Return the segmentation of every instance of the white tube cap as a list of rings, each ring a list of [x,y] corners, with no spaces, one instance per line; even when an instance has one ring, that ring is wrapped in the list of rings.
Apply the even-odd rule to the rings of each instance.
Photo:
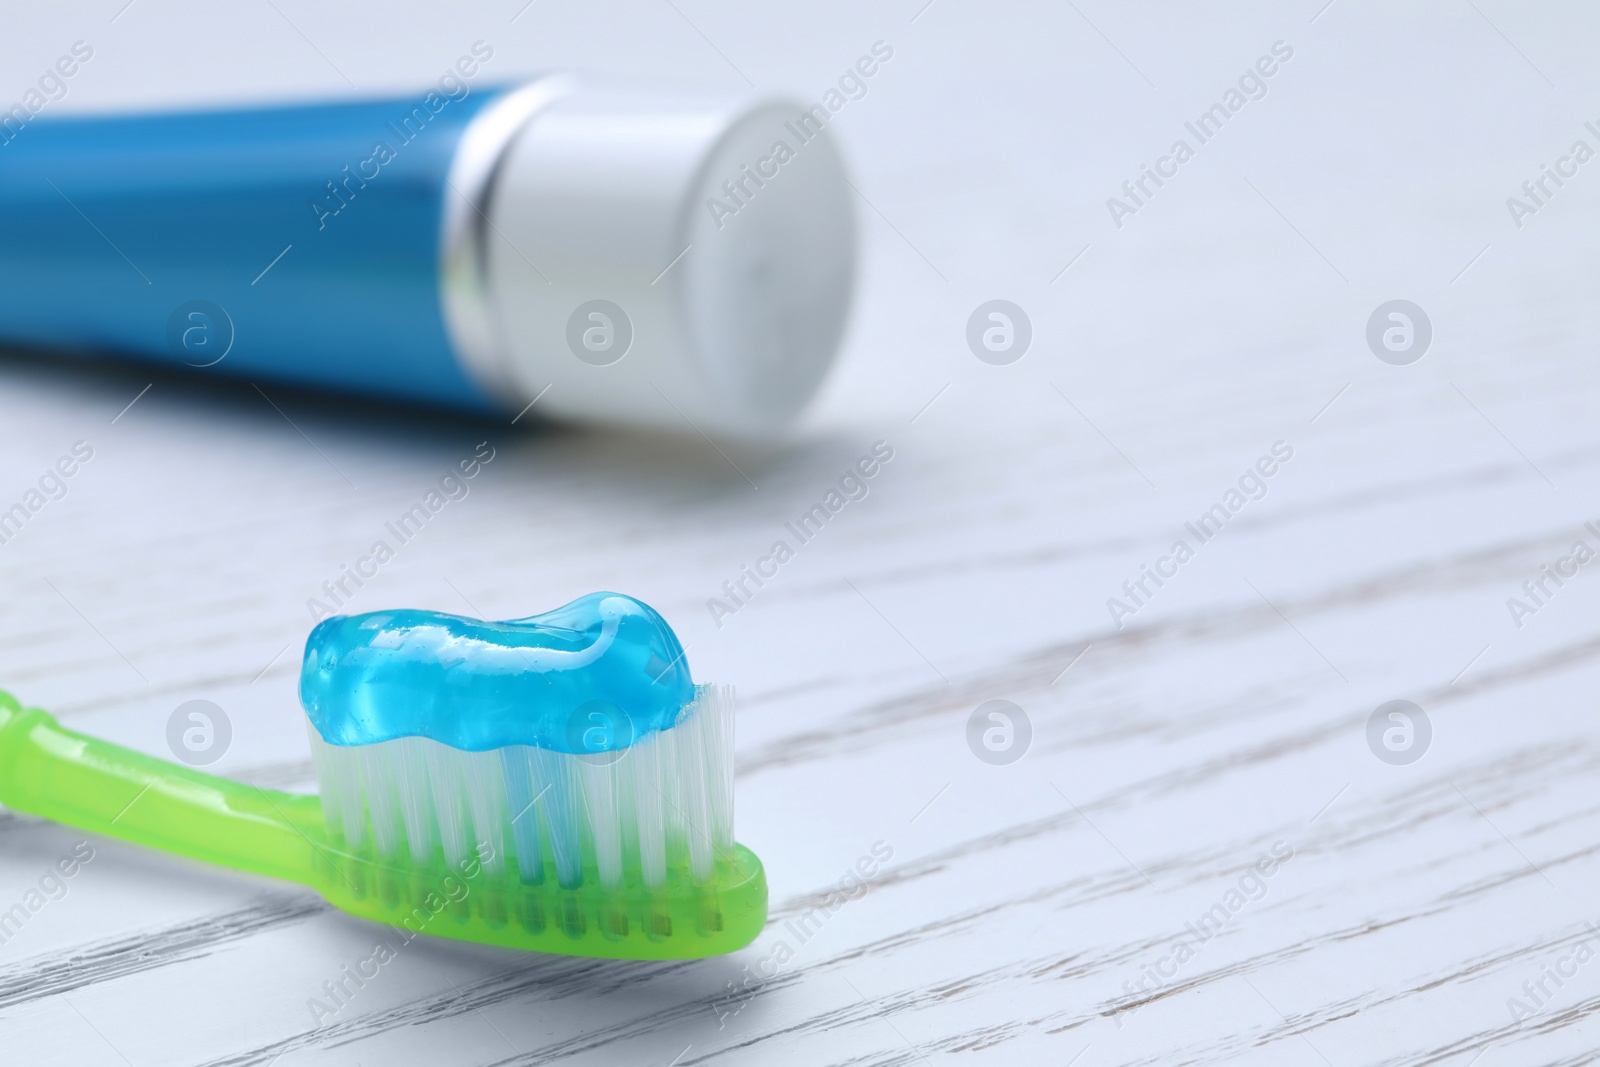
[[[818,389],[835,355],[844,328],[854,281],[856,233],[849,183],[826,126],[831,117],[824,107],[748,96],[645,92],[561,80],[528,87],[538,103],[499,158],[487,190],[481,276],[489,347],[499,352],[491,373],[522,405],[539,398],[537,411],[546,417],[652,426],[721,436],[756,437],[781,433]]]

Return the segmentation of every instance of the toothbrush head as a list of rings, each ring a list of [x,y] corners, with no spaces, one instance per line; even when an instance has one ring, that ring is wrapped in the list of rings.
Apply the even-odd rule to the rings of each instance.
[[[496,623],[412,609],[326,619],[313,630],[306,647],[300,688],[321,790],[324,841],[317,849],[322,894],[344,910],[411,931],[566,954],[634,958],[684,958],[728,952],[753,940],[766,921],[766,886],[760,860],[733,840],[733,693],[729,687],[693,685],[680,643],[660,615],[632,597],[598,592],[542,615]]]

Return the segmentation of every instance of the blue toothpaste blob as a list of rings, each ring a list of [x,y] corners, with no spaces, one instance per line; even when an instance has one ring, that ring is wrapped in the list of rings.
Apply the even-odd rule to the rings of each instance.
[[[497,622],[413,609],[331,617],[318,624],[307,639],[299,695],[310,720],[327,743],[346,746],[365,745],[408,736],[425,737],[461,750],[480,751],[521,744],[572,754],[620,750],[654,731],[670,729],[693,698],[694,688],[681,644],[664,619],[651,607],[629,596],[600,591],[538,616]]]

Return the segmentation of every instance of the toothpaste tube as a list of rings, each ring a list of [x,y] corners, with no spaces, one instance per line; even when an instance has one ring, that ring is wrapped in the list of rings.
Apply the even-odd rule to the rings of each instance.
[[[484,89],[453,73],[426,91],[390,99],[244,109],[63,118],[48,114],[5,127],[0,149],[0,342],[52,351],[123,355],[183,369],[516,416],[530,409],[552,418],[630,423],[739,436],[763,436],[788,423],[818,388],[839,344],[854,281],[855,229],[849,184],[828,131],[828,109],[750,95],[628,88],[552,74],[518,86]]]

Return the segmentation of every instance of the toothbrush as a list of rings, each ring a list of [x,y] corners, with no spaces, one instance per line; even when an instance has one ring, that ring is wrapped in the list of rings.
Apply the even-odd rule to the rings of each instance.
[[[692,684],[680,642],[660,615],[639,600],[597,592],[543,615],[497,623],[413,609],[324,619],[307,641],[300,685],[321,797],[273,791],[205,774],[64,729],[49,715],[0,691],[0,804],[96,833],[311,887],[345,912],[419,933],[557,954],[634,959],[695,958],[730,952],[754,940],[767,919],[766,877],[758,857],[733,841],[733,696],[728,687]]]

